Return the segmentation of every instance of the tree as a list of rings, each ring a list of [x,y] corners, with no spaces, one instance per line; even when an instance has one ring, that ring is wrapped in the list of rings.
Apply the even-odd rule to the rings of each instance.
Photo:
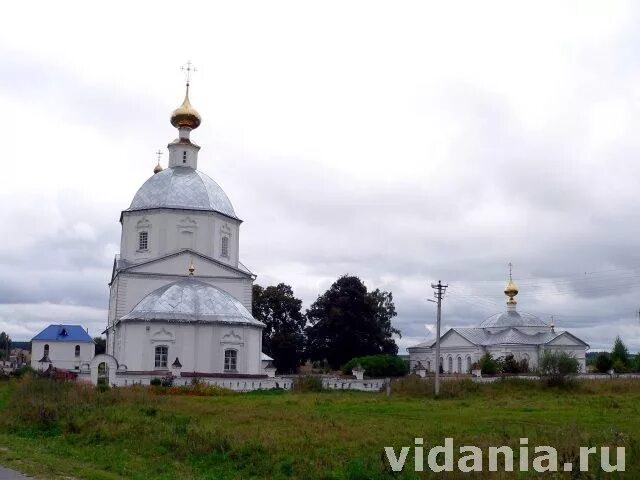
[[[498,365],[496,361],[491,354],[487,352],[482,356],[478,362],[478,365],[481,371],[481,374],[488,375],[494,375],[498,373]]]
[[[274,364],[279,373],[295,373],[303,358],[304,346],[304,336],[305,318],[301,311],[303,302],[294,296],[292,288],[284,283],[280,283],[276,286],[269,286],[265,288],[257,284],[253,286],[253,296],[252,309],[254,318],[266,324],[263,330],[263,351],[274,359]]]
[[[613,349],[611,353],[611,360],[613,364],[618,366],[618,368],[613,367],[618,373],[618,371],[622,372],[627,370],[629,366],[630,360],[630,356],[627,348],[618,335],[614,342]]]
[[[607,373],[612,368],[613,364],[610,354],[606,352],[602,352],[597,355],[595,362],[595,367],[599,373]]]
[[[359,357],[353,358],[340,368],[344,374],[351,374],[352,370],[358,365],[364,369],[367,376],[372,377],[395,377],[404,376],[409,373],[409,365],[407,361],[396,355],[378,355]]]
[[[12,345],[11,339],[8,334],[3,331],[0,334],[0,359],[8,360],[11,348],[11,343]]]
[[[385,354],[397,354],[398,348],[392,336],[395,334],[400,335],[400,331],[391,325],[391,321],[396,315],[392,294],[378,289],[368,293],[366,286],[357,276],[341,276],[322,296],[321,294],[306,312],[309,324],[306,329],[308,354],[312,360],[327,360],[333,369],[337,369],[352,358],[370,355]]]
[[[95,343],[95,355],[102,354],[106,353],[106,339],[103,337],[94,337],[93,339]]]
[[[547,385],[552,386],[571,386],[572,382],[571,377],[579,373],[580,367],[579,363],[573,354],[562,351],[557,351],[545,350],[540,361],[540,372]]]

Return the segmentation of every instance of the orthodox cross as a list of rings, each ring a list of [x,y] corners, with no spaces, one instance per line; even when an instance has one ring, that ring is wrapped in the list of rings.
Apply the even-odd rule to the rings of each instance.
[[[197,71],[196,67],[192,65],[194,64],[189,60],[185,65],[181,66],[181,70],[186,73],[185,74],[185,78],[187,85],[189,85],[191,77],[191,73]]]
[[[158,150],[158,151],[154,153],[158,156],[157,157],[158,164],[160,163],[160,159],[163,154],[164,153],[160,150]]]
[[[509,279],[512,280],[512,264],[510,261],[508,265],[509,267]]]

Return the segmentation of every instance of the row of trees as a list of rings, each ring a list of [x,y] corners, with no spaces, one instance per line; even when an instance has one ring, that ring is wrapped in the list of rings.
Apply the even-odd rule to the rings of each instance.
[[[611,352],[602,352],[598,354],[595,360],[595,367],[598,372],[605,373],[613,369],[617,373],[640,372],[640,354],[632,355],[620,337],[616,337],[616,338]]]
[[[346,275],[341,277],[303,313],[301,300],[295,297],[291,287],[283,283],[265,288],[256,284],[253,288],[253,316],[266,325],[263,334],[263,351],[274,359],[274,363],[279,373],[293,373],[305,361],[326,362],[333,369],[338,369],[354,357],[384,354],[397,355],[398,348],[393,338],[394,333],[400,337],[400,331],[392,326],[391,321],[396,314],[392,293],[378,290],[369,291],[359,277]]]

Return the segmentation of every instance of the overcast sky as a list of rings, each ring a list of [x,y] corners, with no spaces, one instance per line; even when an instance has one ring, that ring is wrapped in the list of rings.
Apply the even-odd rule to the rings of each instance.
[[[631,2],[300,2],[23,2],[4,4],[0,44],[0,129],[3,133],[0,203],[0,328],[17,340],[26,340],[50,323],[80,323],[96,335],[105,327],[109,276],[120,238],[119,215],[152,172],[156,151],[177,136],[168,117],[183,98],[183,77],[178,67],[190,58],[197,65],[190,98],[204,120],[192,137],[201,147],[199,166],[225,189],[243,223],[241,230],[241,260],[257,274],[260,285],[288,282],[307,306],[341,274],[359,274],[369,287],[393,291],[398,315],[394,323],[403,333],[401,348],[427,339],[435,314],[430,283],[440,279],[450,284],[443,307],[444,327],[475,325],[505,307],[503,291],[510,261],[519,287],[518,310],[535,313],[582,338],[595,349],[608,347],[619,333],[633,350],[640,349],[640,190],[640,9]]]

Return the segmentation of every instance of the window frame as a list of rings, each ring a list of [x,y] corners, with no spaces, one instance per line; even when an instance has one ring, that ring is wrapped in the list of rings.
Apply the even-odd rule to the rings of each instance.
[[[77,345],[75,346],[74,355],[77,358],[81,357],[80,356],[81,349],[80,345]]]
[[[148,251],[149,249],[149,233],[147,230],[143,230],[138,232],[138,251]],[[144,237],[144,241],[143,240]],[[144,242],[144,246],[143,245]]]
[[[168,368],[168,357],[169,357],[168,353],[169,349],[168,345],[157,345],[154,349],[154,369],[164,369]]]
[[[43,348],[44,354],[45,356],[49,356],[50,348],[49,344],[45,344]]]
[[[226,234],[221,237],[221,256],[224,257],[229,258],[229,238]]]
[[[238,349],[228,348],[224,350],[224,356],[223,371],[226,373],[232,373],[238,371],[237,367],[238,363]],[[226,354],[230,354],[229,356]]]

